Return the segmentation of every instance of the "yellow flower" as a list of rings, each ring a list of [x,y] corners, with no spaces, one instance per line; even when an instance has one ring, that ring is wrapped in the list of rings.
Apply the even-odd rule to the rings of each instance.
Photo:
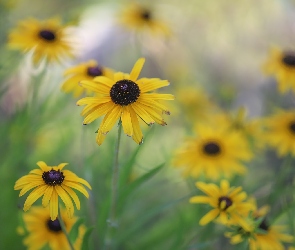
[[[295,110],[288,111],[282,111],[266,119],[265,124],[265,140],[270,146],[275,148],[279,156],[286,156],[288,153],[295,157]]]
[[[50,217],[50,210],[42,207],[33,207],[29,212],[23,215],[24,224],[29,235],[25,237],[23,242],[26,247],[31,250],[36,250],[41,249],[47,245],[49,245],[50,249],[56,250],[59,249],[65,250],[70,249],[68,242],[65,235],[62,230],[58,218],[52,221]],[[77,219],[76,217],[70,218],[66,217],[66,211],[62,209],[61,212],[61,218],[63,219],[67,232],[69,232]],[[78,230],[78,236],[73,244],[75,249],[80,249],[81,247],[83,237],[86,230],[85,226],[81,225]]]
[[[92,60],[89,61],[70,68],[65,71],[64,74],[65,76],[69,76],[62,85],[62,90],[67,93],[69,92],[73,92],[74,97],[78,97],[83,94],[83,93],[85,89],[78,84],[80,81],[85,80],[93,80],[94,77],[101,76],[105,76],[109,78],[112,78],[114,73],[111,69],[104,67],[100,66],[96,61]]]
[[[170,114],[166,107],[158,101],[161,100],[173,100],[174,96],[170,94],[163,94],[149,93],[154,90],[169,85],[168,81],[155,78],[150,79],[146,78],[137,79],[143,66],[145,59],[141,58],[136,63],[131,71],[130,75],[119,72],[115,73],[113,79],[102,76],[97,77],[92,81],[82,81],[81,86],[103,96],[91,97],[87,97],[80,99],[77,103],[77,105],[86,105],[81,114],[86,116],[82,124],[88,124],[95,120],[99,117],[105,115],[105,116],[99,128],[96,139],[97,143],[101,146],[106,136],[119,118],[122,122],[124,133],[133,138],[134,141],[139,144],[143,142],[143,136],[139,124],[138,118],[142,119],[146,124],[151,125],[155,123],[166,125],[165,121],[161,117],[162,113]]]
[[[212,183],[208,184],[201,182],[196,182],[196,187],[206,194],[208,196],[195,196],[190,199],[190,203],[200,203],[209,204],[213,209],[200,219],[200,225],[205,225],[214,220],[218,217],[218,221],[225,225],[230,224],[237,224],[244,228],[248,229],[249,226],[246,220],[247,216],[249,212],[254,210],[255,206],[250,202],[246,201],[247,195],[245,192],[242,192],[242,187],[230,187],[228,180],[222,180],[220,183],[220,188],[216,185]]]
[[[159,20],[155,17],[155,12],[150,8],[136,3],[132,3],[125,9],[124,9],[120,15],[120,19],[119,21],[128,28],[137,32],[146,32],[144,31],[150,32],[155,35],[158,34],[162,34],[167,36],[171,34],[171,32],[169,28],[163,21]]]
[[[279,250],[284,250],[285,248],[281,242],[293,243],[294,237],[287,234],[281,233],[286,230],[286,226],[269,225],[266,219],[264,218],[270,208],[267,205],[257,210],[252,213],[253,218],[248,229],[242,228],[238,226],[234,227],[234,231],[225,233],[226,237],[230,238],[231,244],[238,244],[245,241],[248,242],[250,250],[268,250],[272,249]]]
[[[221,176],[230,177],[234,174],[243,174],[246,172],[246,168],[241,163],[241,161],[248,161],[252,158],[252,154],[249,149],[247,141],[236,132],[232,131],[226,130],[222,124],[218,124],[218,129],[216,126],[208,126],[208,124],[200,124],[196,126],[196,131],[197,137],[195,138],[188,139],[186,144],[176,153],[174,164],[177,167],[184,167],[184,176],[190,175],[194,177],[198,177],[204,174],[207,177],[211,179],[219,179]]]
[[[276,47],[275,47],[271,49],[270,56],[269,58],[263,66],[263,71],[268,75],[272,75],[275,77],[278,84],[278,88],[280,93],[282,94],[288,91],[289,89],[294,91],[295,93],[295,51],[291,50],[282,51],[282,50]]]
[[[67,210],[68,216],[72,217],[74,213],[74,206],[72,200],[73,199],[77,209],[80,210],[80,201],[77,195],[73,190],[74,189],[78,190],[88,198],[89,194],[88,193],[83,185],[84,185],[91,189],[91,187],[88,182],[81,178],[80,178],[72,172],[68,170],[62,170],[68,163],[62,163],[57,166],[47,166],[45,162],[40,161],[36,164],[41,168],[39,169],[31,170],[29,174],[22,177],[15,182],[14,190],[21,190],[19,196],[22,196],[30,190],[34,188],[34,189],[27,198],[24,204],[24,211],[29,210],[32,204],[43,195],[42,203],[43,207],[47,207],[49,203],[50,211],[50,215],[52,220],[56,220],[58,213],[58,198],[60,197],[65,205]]]
[[[70,39],[66,28],[62,26],[58,18],[53,18],[42,22],[37,20],[33,18],[29,18],[29,19],[21,21],[15,29],[10,32],[8,44],[10,48],[20,50],[24,52],[33,51],[33,62],[37,65],[43,57],[50,63],[58,61],[58,62],[64,57],[73,57],[73,45]]]

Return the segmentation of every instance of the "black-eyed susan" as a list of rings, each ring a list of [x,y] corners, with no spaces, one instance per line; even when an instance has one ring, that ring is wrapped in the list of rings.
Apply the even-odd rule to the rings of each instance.
[[[69,57],[73,57],[74,55],[73,43],[65,26],[63,26],[58,18],[53,18],[48,20],[42,21],[37,20],[33,18],[30,18],[19,22],[18,26],[10,32],[9,37],[8,45],[10,48],[20,50],[24,52],[33,51],[33,61],[35,64],[39,63],[42,58],[44,58],[50,63],[55,62],[59,62],[62,58]]]
[[[133,30],[136,32],[149,32],[155,35],[165,35],[167,36],[171,34],[170,28],[169,28],[167,24],[158,18],[156,17],[155,12],[152,8],[136,3],[132,3],[124,9],[123,10],[119,15],[120,16],[119,21],[120,23],[131,30]]]
[[[190,199],[190,203],[198,203],[209,204],[213,209],[203,216],[200,221],[200,225],[205,225],[214,220],[218,218],[218,222],[226,225],[237,224],[244,228],[248,229],[249,226],[246,219],[249,212],[254,210],[255,208],[252,202],[246,200],[248,195],[243,191],[242,192],[242,187],[230,187],[228,180],[222,180],[219,187],[215,184],[211,183],[197,182],[195,186],[208,196],[195,196]]]
[[[194,138],[188,139],[185,145],[177,151],[174,161],[174,165],[177,167],[183,167],[185,176],[191,175],[189,176],[198,177],[204,175],[208,178],[213,179],[217,179],[221,177],[230,177],[234,174],[243,174],[246,172],[246,168],[242,163],[242,161],[248,161],[252,158],[252,154],[249,148],[247,141],[239,133],[225,129],[222,124],[218,124],[218,127],[206,124],[200,124],[196,126],[196,132],[197,136]]]
[[[70,68],[65,71],[64,75],[69,78],[65,80],[62,85],[62,90],[67,93],[69,92],[73,92],[74,97],[78,97],[84,93],[85,89],[79,85],[79,82],[83,80],[94,80],[92,79],[98,76],[105,76],[109,78],[112,78],[114,73],[112,69],[107,68],[100,65],[94,60],[89,61]],[[89,90],[87,94],[91,94]]]
[[[245,242],[249,245],[249,250],[268,250],[273,249],[280,250],[284,250],[285,248],[282,242],[291,243],[294,241],[294,237],[288,234],[284,233],[287,229],[286,226],[270,225],[265,217],[268,211],[268,206],[265,206],[258,210],[257,210],[250,214],[251,219],[248,220],[249,228],[247,229],[243,228],[239,226],[233,226],[231,232],[226,232],[225,236],[231,239],[230,240],[231,244],[237,244]]]
[[[26,247],[31,250],[44,249],[42,248],[48,246],[52,249],[70,250],[69,244],[65,235],[62,229],[59,219],[51,220],[50,215],[49,209],[41,207],[32,207],[31,210],[23,215],[23,219],[25,228],[28,234],[24,239],[23,242]],[[69,218],[66,214],[65,210],[61,208],[61,217],[65,225],[66,231],[69,232],[77,219],[76,217]],[[78,234],[77,239],[73,243],[74,249],[81,249],[82,239],[86,230],[85,225],[80,225],[78,230]]]
[[[16,181],[14,188],[16,190],[21,190],[19,196],[22,196],[30,190],[34,188],[34,189],[27,198],[24,204],[24,211],[29,210],[32,204],[43,195],[42,203],[43,207],[47,207],[49,203],[50,211],[50,215],[52,220],[56,219],[58,214],[59,198],[60,197],[65,205],[67,210],[68,216],[72,217],[74,213],[74,206],[72,200],[73,199],[77,209],[80,210],[80,201],[77,195],[73,189],[78,190],[88,198],[89,194],[83,185],[91,189],[91,187],[87,181],[79,177],[71,171],[62,169],[68,164],[66,163],[62,163],[57,166],[48,166],[44,161],[40,161],[36,164],[41,168],[32,170],[29,174],[22,177]]]
[[[139,144],[143,142],[143,137],[138,118],[142,119],[146,124],[151,125],[157,123],[164,126],[166,124],[162,117],[162,113],[170,114],[166,106],[159,102],[162,100],[173,100],[174,96],[170,94],[165,94],[149,93],[154,90],[169,85],[169,81],[156,78],[144,78],[138,79],[140,72],[146,59],[140,58],[135,64],[130,74],[131,75],[120,72],[115,73],[113,79],[102,76],[97,77],[92,81],[82,81],[81,86],[96,93],[101,96],[93,97],[87,97],[80,99],[77,103],[77,105],[86,105],[81,114],[86,116],[82,124],[88,124],[95,120],[99,117],[105,115],[97,134],[96,140],[99,145],[102,144],[107,134],[118,120],[120,119],[123,127],[124,133],[133,138],[134,141]]]
[[[285,93],[289,90],[291,90],[295,93],[295,50],[282,50],[276,47],[273,47],[270,52],[270,54],[269,58],[263,66],[263,70],[267,75],[271,75],[275,77],[278,84],[278,89],[281,94]]]
[[[279,156],[283,157],[289,154],[295,157],[295,110],[283,111],[283,110],[266,119],[264,124],[265,126],[265,142],[272,147],[275,148]]]

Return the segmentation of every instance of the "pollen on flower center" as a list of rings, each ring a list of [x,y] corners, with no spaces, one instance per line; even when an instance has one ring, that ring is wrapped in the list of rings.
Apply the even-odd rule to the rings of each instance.
[[[230,207],[233,203],[231,199],[230,198],[226,196],[221,196],[223,197],[219,197],[218,202],[219,200],[219,207],[224,211]]]
[[[213,142],[209,142],[207,143],[203,146],[203,150],[206,154],[214,156],[215,155],[219,154],[221,152],[221,148],[220,147],[217,143]]]
[[[60,223],[58,219],[53,220],[53,221],[49,219],[47,222],[47,226],[49,230],[54,232],[58,232],[62,231],[62,229]]]
[[[46,184],[51,186],[60,185],[63,181],[65,177],[64,176],[62,171],[61,173],[59,169],[58,171],[51,169],[53,170],[48,171],[43,173],[42,176],[43,179]]]
[[[100,67],[96,66],[94,67],[88,67],[87,70],[87,75],[94,77],[99,76],[103,75],[102,74],[102,69]]]
[[[56,37],[55,33],[49,30],[43,30],[39,32],[39,36],[43,39],[47,41],[54,41]]]
[[[288,52],[284,53],[282,60],[284,64],[291,67],[295,67],[295,53],[293,52]]]
[[[120,105],[125,106],[130,104],[136,102],[136,101],[140,95],[140,90],[137,84],[133,81],[124,79],[124,80],[117,81],[112,87],[110,91],[110,96],[113,102]]]
[[[294,134],[295,134],[295,121],[292,121],[289,126],[290,131]]]

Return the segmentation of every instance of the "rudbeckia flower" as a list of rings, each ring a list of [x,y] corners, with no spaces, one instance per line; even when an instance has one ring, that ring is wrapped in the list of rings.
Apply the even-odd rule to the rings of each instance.
[[[295,94],[295,50],[282,50],[276,47],[275,47],[271,49],[270,56],[269,58],[263,66],[263,70],[265,74],[270,75],[275,77],[278,84],[278,88],[280,93],[282,94],[288,91],[288,90],[292,90]]]
[[[294,158],[295,154],[295,110],[291,110],[287,111],[282,111],[266,119],[264,124],[265,126],[265,142],[272,147],[276,149],[278,155],[282,157],[290,153]]]
[[[244,228],[248,229],[249,226],[246,220],[247,216],[249,212],[254,210],[255,208],[252,202],[246,201],[247,197],[246,193],[242,191],[242,187],[230,187],[228,180],[222,180],[219,187],[215,184],[211,183],[197,182],[195,186],[208,196],[195,196],[190,199],[190,203],[198,203],[209,204],[213,209],[203,216],[200,221],[200,225],[205,225],[214,220],[218,218],[218,222],[226,225],[231,224],[237,224]]]
[[[155,16],[155,12],[150,8],[146,6],[138,4],[139,3],[132,3],[123,10],[122,13],[119,13],[120,18],[119,20],[121,24],[122,24],[126,27],[137,32],[150,32],[150,33],[155,35],[160,34],[165,35],[167,36],[171,34],[171,32],[167,24],[156,17]]]
[[[176,153],[174,162],[173,162],[176,167],[182,167],[184,170],[184,175],[196,177],[203,175],[211,179],[217,179],[221,177],[230,177],[234,174],[243,174],[246,172],[246,168],[242,163],[242,161],[248,161],[252,158],[252,154],[249,148],[247,141],[239,133],[225,129],[224,125],[218,123],[218,127],[206,124],[198,124],[195,129],[197,136],[194,138],[189,138],[184,145]]]
[[[82,98],[77,103],[77,105],[86,105],[81,114],[86,116],[82,124],[88,124],[100,117],[105,115],[103,120],[99,128],[96,139],[98,146],[102,144],[107,134],[118,120],[120,119],[123,127],[124,133],[133,138],[136,143],[141,144],[143,140],[143,136],[139,124],[138,118],[142,119],[147,125],[151,125],[157,123],[164,126],[166,124],[162,117],[162,113],[170,114],[166,106],[159,102],[162,100],[173,100],[174,96],[170,94],[164,94],[150,93],[154,90],[169,85],[169,81],[156,78],[144,78],[138,79],[140,72],[146,59],[140,58],[135,64],[130,74],[131,75],[120,72],[115,73],[113,79],[102,76],[97,77],[92,81],[82,81],[81,86],[98,94],[100,96]]]
[[[91,187],[87,181],[79,177],[71,171],[62,169],[68,164],[66,163],[62,163],[57,166],[48,166],[44,161],[40,161],[36,164],[41,168],[39,169],[31,170],[29,174],[22,177],[15,182],[14,190],[21,190],[19,196],[21,196],[28,192],[29,190],[34,189],[27,198],[24,204],[24,211],[28,211],[33,203],[43,195],[42,203],[43,207],[47,207],[49,203],[51,220],[55,220],[58,214],[59,198],[60,197],[65,205],[67,210],[68,216],[72,217],[74,213],[74,206],[72,200],[73,199],[77,209],[80,210],[80,201],[77,195],[73,190],[74,189],[78,190],[88,198],[89,194],[83,185],[91,189]]]
[[[9,37],[8,45],[10,48],[20,50],[24,52],[33,51],[33,63],[38,64],[43,57],[50,63],[55,62],[59,62],[62,58],[67,57],[74,57],[73,48],[73,44],[70,39],[65,26],[62,26],[60,21],[58,18],[54,18],[44,21],[40,21],[33,18],[29,18],[20,22],[17,27],[10,32]]]
[[[79,85],[79,82],[83,80],[94,80],[92,79],[98,76],[105,76],[109,78],[112,78],[114,73],[110,68],[104,67],[100,65],[94,60],[89,61],[70,68],[65,71],[64,75],[68,77],[62,85],[62,90],[67,93],[69,92],[73,92],[73,97],[78,97],[82,95],[85,90],[84,88]],[[91,93],[89,90],[87,94]]]
[[[63,232],[59,221],[56,217],[56,219],[51,221],[49,209],[41,207],[33,207],[29,212],[24,214],[23,217],[24,225],[28,234],[24,239],[23,244],[32,250],[35,249],[44,249],[42,248],[48,246],[52,249],[70,250],[69,244],[64,233]],[[70,218],[66,215],[66,211],[63,209],[61,209],[61,218],[62,218],[66,228],[66,231],[69,233],[72,227],[77,219],[76,217]],[[78,230],[78,234],[77,239],[73,243],[74,249],[81,249],[82,239],[86,229],[84,225],[80,225]]]

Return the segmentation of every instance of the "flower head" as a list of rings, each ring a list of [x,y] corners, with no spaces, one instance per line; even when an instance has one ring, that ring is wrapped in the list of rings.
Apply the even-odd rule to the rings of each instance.
[[[170,35],[171,32],[169,28],[163,21],[159,20],[155,17],[155,12],[149,7],[141,5],[137,3],[132,3],[123,10],[120,16],[120,20],[119,21],[128,28],[137,32],[144,32],[146,31],[155,34]]]
[[[29,249],[41,249],[47,245],[49,245],[50,249],[61,249],[65,250],[70,249],[65,235],[62,230],[59,220],[57,218],[51,221],[49,209],[41,207],[33,207],[29,212],[24,214],[23,217],[24,225],[28,233],[23,242]],[[69,232],[77,219],[76,217],[70,218],[66,217],[66,212],[63,208],[61,211],[61,218],[62,218],[66,228],[66,231]],[[78,231],[78,236],[74,243],[75,249],[80,249],[82,241],[82,238],[86,230],[85,226],[80,225]]]
[[[42,58],[45,58],[50,63],[58,61],[63,57],[73,57],[73,45],[68,36],[66,28],[62,26],[59,19],[55,18],[50,19],[42,22],[37,20],[33,18],[29,18],[29,19],[21,21],[15,29],[10,32],[8,44],[10,48],[20,50],[24,52],[33,51],[33,60],[35,64],[39,63]]]
[[[94,80],[92,79],[98,76],[105,76],[109,78],[112,78],[114,73],[111,69],[104,67],[100,65],[94,60],[89,61],[70,68],[65,71],[64,74],[65,76],[69,76],[62,85],[62,90],[67,93],[69,92],[73,92],[74,97],[78,97],[82,95],[85,90],[84,88],[79,85],[79,82],[83,80]],[[90,91],[88,91],[89,95]]]
[[[146,78],[137,79],[143,66],[145,60],[141,58],[135,64],[130,74],[131,75],[120,72],[115,73],[113,79],[102,76],[97,77],[92,81],[82,81],[81,86],[98,94],[100,96],[82,98],[77,103],[77,105],[86,105],[81,114],[86,116],[82,124],[88,124],[95,120],[99,117],[105,115],[97,134],[96,140],[99,145],[102,144],[107,134],[118,120],[121,120],[123,128],[125,134],[132,137],[135,142],[139,144],[142,143],[143,137],[139,124],[138,118],[142,119],[147,125],[153,125],[155,122],[161,125],[166,125],[165,121],[161,118],[162,113],[170,114],[166,106],[159,102],[161,100],[173,100],[174,96],[170,94],[163,94],[149,93],[154,90],[169,85],[168,81],[155,78],[150,79]]]
[[[58,198],[60,197],[65,205],[67,210],[68,216],[72,217],[74,213],[74,206],[72,200],[73,199],[77,209],[80,210],[80,201],[77,195],[73,190],[74,189],[78,190],[88,198],[89,194],[83,185],[84,185],[91,189],[91,187],[87,181],[79,177],[72,172],[68,170],[62,170],[68,163],[62,163],[57,166],[47,166],[45,162],[40,161],[36,164],[41,168],[39,169],[31,170],[29,174],[22,177],[16,181],[14,188],[16,190],[21,190],[19,196],[21,196],[28,192],[29,190],[34,189],[27,198],[24,204],[24,211],[29,210],[32,204],[43,195],[42,203],[43,207],[47,207],[49,203],[51,220],[56,220],[58,213],[58,205],[59,203]]]
[[[291,110],[289,111],[282,111],[270,117],[265,120],[265,142],[271,146],[271,147],[275,148],[279,156],[286,156],[288,153],[295,157],[295,110]]]
[[[252,202],[246,201],[247,197],[246,193],[242,191],[242,187],[230,187],[228,180],[222,180],[219,187],[215,184],[211,183],[207,184],[203,182],[197,182],[195,186],[208,196],[195,196],[190,199],[190,203],[200,203],[209,204],[213,209],[200,219],[200,225],[205,225],[217,218],[220,223],[228,225],[233,224],[237,224],[244,228],[248,228],[249,226],[246,220],[248,214],[255,209],[255,207]]]
[[[186,144],[176,153],[174,164],[177,167],[184,167],[184,175],[189,175],[197,177],[203,174],[210,179],[217,179],[222,176],[229,177],[236,173],[239,174],[243,174],[246,172],[246,168],[242,165],[240,161],[248,161],[252,158],[252,154],[249,149],[247,142],[239,133],[224,129],[224,127],[221,123],[220,128],[216,128],[216,126],[209,126],[206,124],[201,124],[196,127],[197,138],[188,139]]]
[[[278,85],[279,92],[282,94],[288,91],[289,89],[294,91],[295,93],[295,51],[291,50],[286,50],[284,51],[278,48],[274,47],[271,51],[269,59],[266,62],[263,67],[264,72],[268,75],[272,75],[276,78]]]

